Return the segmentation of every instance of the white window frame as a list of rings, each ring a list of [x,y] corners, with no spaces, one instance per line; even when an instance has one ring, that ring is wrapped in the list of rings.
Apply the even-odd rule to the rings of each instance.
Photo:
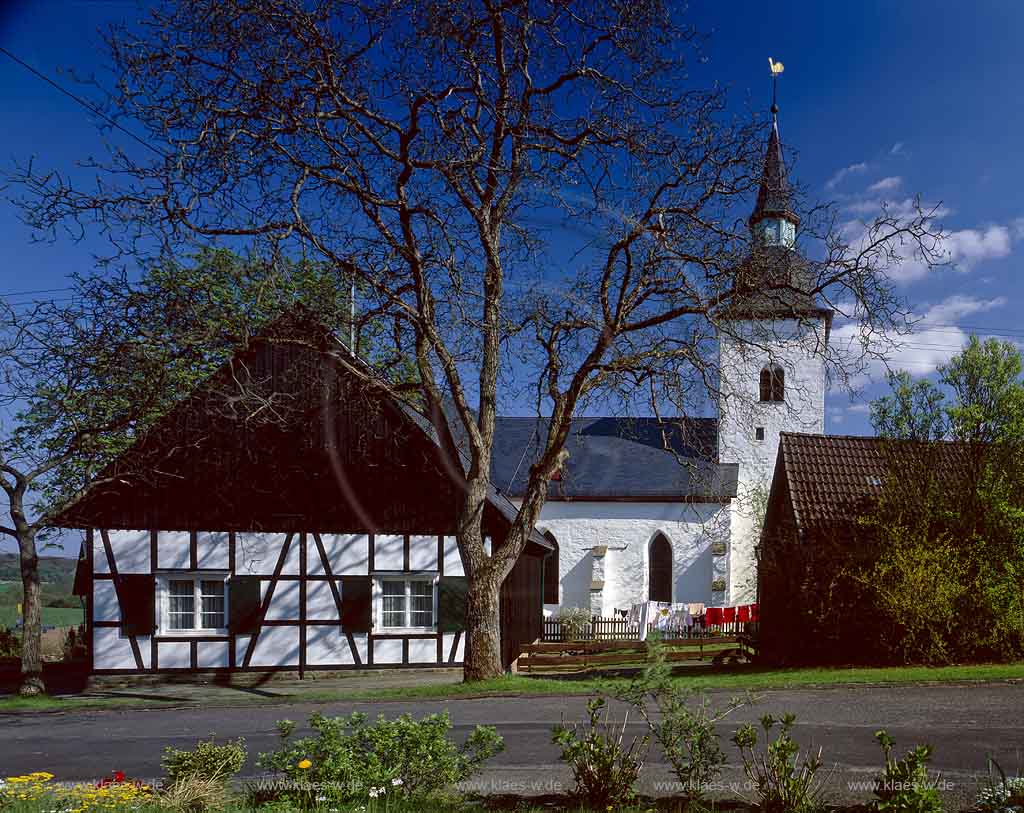
[[[228,634],[229,624],[229,576],[227,572],[182,571],[178,572],[160,574],[157,578],[157,598],[159,609],[158,635],[170,637],[177,636],[190,637]],[[201,581],[222,581],[224,585],[224,626],[215,628],[195,626],[189,629],[172,629],[170,621],[170,581],[192,581],[194,599],[193,624],[202,623]]]
[[[383,634],[394,634],[436,632],[438,623],[438,586],[439,580],[436,574],[407,574],[383,575],[375,576],[373,591],[373,622],[374,630]],[[409,625],[398,627],[384,625],[383,583],[401,582],[405,584],[405,596],[406,600],[405,617],[406,622],[410,621],[411,605],[411,582],[430,583],[432,590],[432,619],[433,623],[429,626],[413,626]]]

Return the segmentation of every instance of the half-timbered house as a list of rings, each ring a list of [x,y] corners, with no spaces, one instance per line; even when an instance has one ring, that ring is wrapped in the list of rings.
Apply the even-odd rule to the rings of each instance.
[[[457,665],[463,661],[466,578],[454,531],[465,459],[445,451],[431,423],[411,406],[384,395],[370,372],[305,311],[297,310],[280,319],[140,437],[61,518],[61,526],[85,530],[86,579],[84,583],[93,672],[124,673],[211,670],[311,670]],[[535,534],[501,589],[503,655],[506,665],[517,656],[520,644],[539,638],[542,621],[542,569],[550,544]],[[482,523],[488,545],[501,545],[517,509],[492,488]]]

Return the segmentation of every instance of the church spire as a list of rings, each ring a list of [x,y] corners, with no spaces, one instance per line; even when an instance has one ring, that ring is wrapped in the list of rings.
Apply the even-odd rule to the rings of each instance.
[[[785,237],[794,232],[799,220],[791,206],[791,192],[786,172],[778,126],[778,106],[776,102],[777,79],[783,68],[782,63],[769,59],[773,80],[772,121],[756,204],[748,222],[755,235],[775,244],[790,244]],[[759,229],[758,225],[766,220],[765,227]]]

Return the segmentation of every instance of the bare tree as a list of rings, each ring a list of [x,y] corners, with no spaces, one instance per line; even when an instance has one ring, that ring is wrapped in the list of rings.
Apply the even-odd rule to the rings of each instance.
[[[500,673],[498,594],[545,502],[550,479],[563,463],[572,414],[598,401],[624,409],[689,408],[717,390],[712,342],[735,323],[721,317],[753,290],[789,301],[790,292],[831,302],[862,322],[864,338],[898,324],[904,315],[884,272],[910,248],[932,261],[936,247],[926,211],[905,219],[883,215],[855,238],[837,228],[835,210],[818,206],[803,214],[803,239],[818,246],[798,276],[776,273],[776,257],[751,261],[746,215],[762,174],[764,139],[760,121],[730,116],[721,87],[694,88],[687,67],[701,59],[702,37],[679,21],[683,10],[657,0],[567,1],[335,0],[167,0],[136,28],[112,30],[107,38],[118,83],[105,110],[143,132],[162,158],[115,151],[105,163],[87,163],[98,183],[83,187],[26,165],[19,174],[26,218],[41,233],[98,228],[122,255],[175,250],[191,239],[266,239],[316,258],[361,280],[365,313],[388,318],[397,351],[416,359],[418,401],[435,425],[454,462],[460,447],[470,462],[457,470],[465,485],[456,529],[469,580],[467,681]],[[500,399],[514,391],[529,391],[538,411],[550,415],[507,543],[488,554],[480,532]],[[833,369],[844,380],[851,360],[834,354]]]

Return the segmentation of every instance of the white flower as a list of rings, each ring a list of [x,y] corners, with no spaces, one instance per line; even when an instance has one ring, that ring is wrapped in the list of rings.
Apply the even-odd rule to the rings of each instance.
[[[370,799],[376,799],[379,794],[378,790],[375,788],[369,788],[368,794]]]
[[[392,779],[391,784],[396,787],[402,786],[403,785],[403,781],[401,778],[397,777]]]

